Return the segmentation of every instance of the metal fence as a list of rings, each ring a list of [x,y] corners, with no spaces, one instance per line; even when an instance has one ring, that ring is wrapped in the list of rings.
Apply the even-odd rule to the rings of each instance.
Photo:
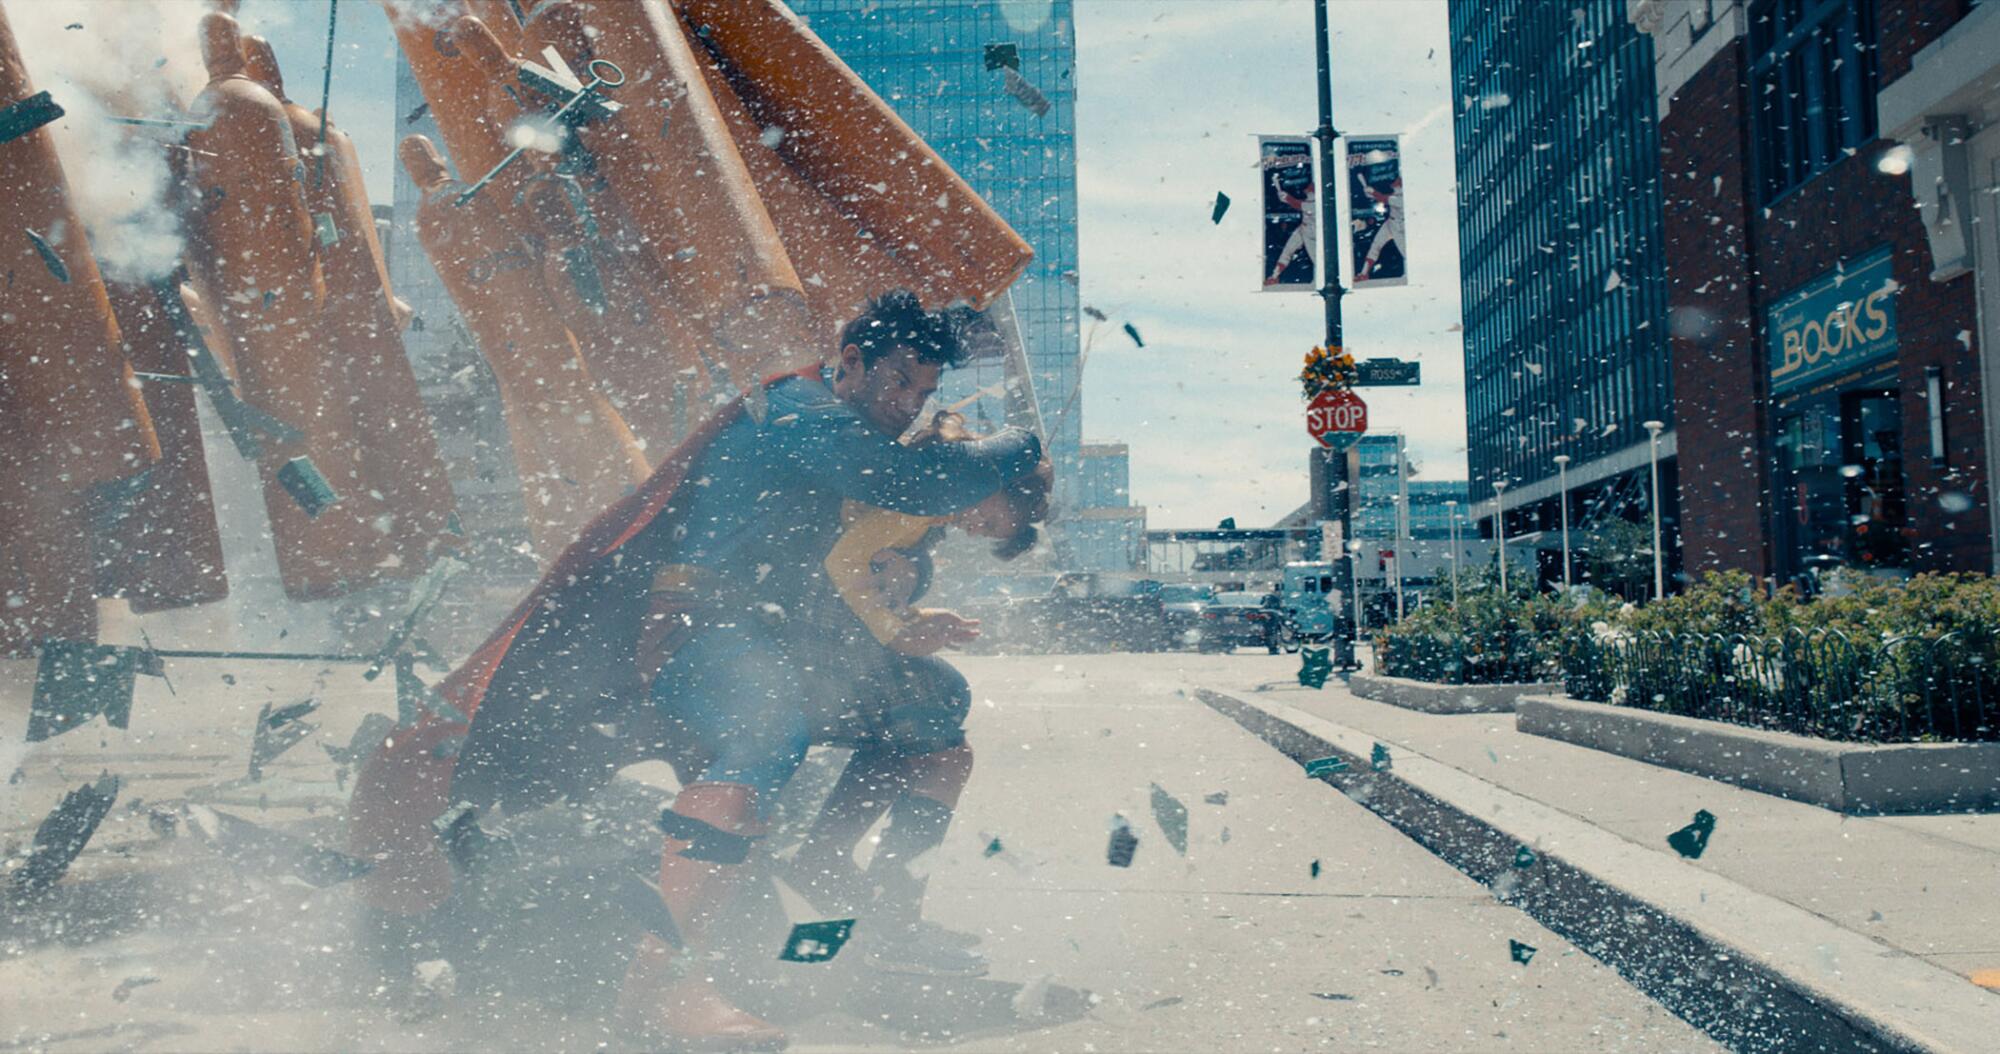
[[[1851,638],[1840,630],[1790,630],[1772,636],[1643,633],[1596,636],[1575,633],[1562,643],[1562,662],[1566,692],[1574,697],[1835,740],[1874,742],[1929,740],[2000,740],[2000,668],[1995,668],[1995,632],[1959,630],[1933,637]]]
[[[1386,632],[1375,639],[1376,669],[1383,675],[1448,684],[1517,684],[1550,680],[1554,675],[1554,650],[1549,640],[1531,631],[1510,629],[1445,636],[1417,633]]]

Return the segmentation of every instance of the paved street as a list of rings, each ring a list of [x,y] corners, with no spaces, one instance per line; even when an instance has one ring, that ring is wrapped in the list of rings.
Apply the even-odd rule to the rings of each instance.
[[[1244,655],[972,658],[962,662],[976,690],[971,732],[980,765],[933,878],[934,915],[948,924],[985,933],[995,981],[1047,980],[1094,994],[1089,1013],[1064,1023],[946,1024],[927,1038],[834,1015],[798,1026],[794,1049],[898,1049],[947,1042],[978,1050],[1464,1050],[1687,1051],[1714,1045],[1616,976],[1189,696],[1190,684],[1289,678],[1297,659]],[[346,895],[243,871],[185,838],[159,840],[128,801],[196,796],[268,825],[333,841],[340,795],[329,759],[313,741],[294,747],[256,788],[213,789],[242,772],[257,706],[314,694],[323,702],[319,740],[340,746],[365,711],[392,709],[390,690],[347,671],[177,663],[176,696],[143,677],[130,732],[86,728],[36,747],[7,791],[4,838],[19,846],[61,791],[110,768],[129,777],[118,807],[72,873],[69,903],[96,923],[53,934],[14,927],[0,962],[0,1049],[479,1049],[503,1033],[525,1048],[591,1048],[605,1038],[601,1024],[456,1000],[430,1016],[392,1015],[342,997]],[[1187,856],[1171,849],[1148,804],[1155,783],[1189,810]],[[1130,869],[1108,867],[1104,853],[1114,813],[1130,819],[1140,842]],[[26,684],[16,676],[4,692],[9,735],[16,735]],[[1526,967],[1510,960],[1510,939],[1538,949]],[[121,980],[149,977],[158,981],[118,992]]]

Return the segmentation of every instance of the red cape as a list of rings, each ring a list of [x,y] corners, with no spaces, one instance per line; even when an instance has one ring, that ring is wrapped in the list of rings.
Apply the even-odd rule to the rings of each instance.
[[[361,768],[349,806],[349,851],[376,866],[360,883],[361,897],[377,909],[412,914],[436,908],[450,891],[451,873],[430,823],[449,806],[458,749],[482,703],[499,687],[534,699],[576,691],[575,685],[551,677],[531,657],[510,663],[519,641],[536,637],[546,621],[574,609],[588,585],[606,578],[604,562],[667,510],[694,460],[745,411],[740,397],[711,415],[666,456],[642,486],[594,518],[483,645],[439,685],[439,694],[467,719],[465,723],[431,712],[414,726],[395,730]],[[569,639],[597,643],[631,668],[606,671],[606,677],[636,676],[638,627],[579,618],[562,627]],[[818,365],[767,379],[766,386],[789,377],[817,377]]]

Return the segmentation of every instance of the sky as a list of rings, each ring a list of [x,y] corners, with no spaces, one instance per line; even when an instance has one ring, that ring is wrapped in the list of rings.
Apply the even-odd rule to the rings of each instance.
[[[1259,292],[1256,134],[1308,134],[1317,123],[1311,0],[1079,0],[1076,4],[1080,291],[1084,302],[1110,315],[1109,324],[1083,320],[1087,350],[1082,411],[1086,441],[1125,441],[1132,448],[1132,502],[1147,506],[1152,527],[1205,527],[1230,516],[1244,526],[1267,524],[1306,502],[1308,438],[1296,374],[1304,354],[1325,336],[1318,296]],[[1344,301],[1345,344],[1360,357],[1389,356],[1422,363],[1423,387],[1366,389],[1373,431],[1404,430],[1420,479],[1465,477],[1461,342],[1446,10],[1443,0],[1331,0],[1334,123],[1343,133],[1402,134],[1410,285],[1351,294]],[[355,138],[375,200],[390,200],[394,137],[393,38],[379,3],[343,0],[338,10],[331,117]],[[270,37],[295,99],[317,108],[326,40],[326,4],[320,0],[245,0],[245,27]],[[1209,222],[1218,190],[1234,201],[1220,225]],[[1130,320],[1147,345],[1135,348],[1119,326]]]

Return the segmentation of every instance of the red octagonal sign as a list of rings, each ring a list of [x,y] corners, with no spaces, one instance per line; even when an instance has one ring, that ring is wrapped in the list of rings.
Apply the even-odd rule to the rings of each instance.
[[[1339,389],[1327,389],[1312,399],[1307,408],[1306,422],[1309,433],[1323,446],[1342,451],[1353,445],[1368,428],[1368,416],[1366,403],[1351,391]]]

